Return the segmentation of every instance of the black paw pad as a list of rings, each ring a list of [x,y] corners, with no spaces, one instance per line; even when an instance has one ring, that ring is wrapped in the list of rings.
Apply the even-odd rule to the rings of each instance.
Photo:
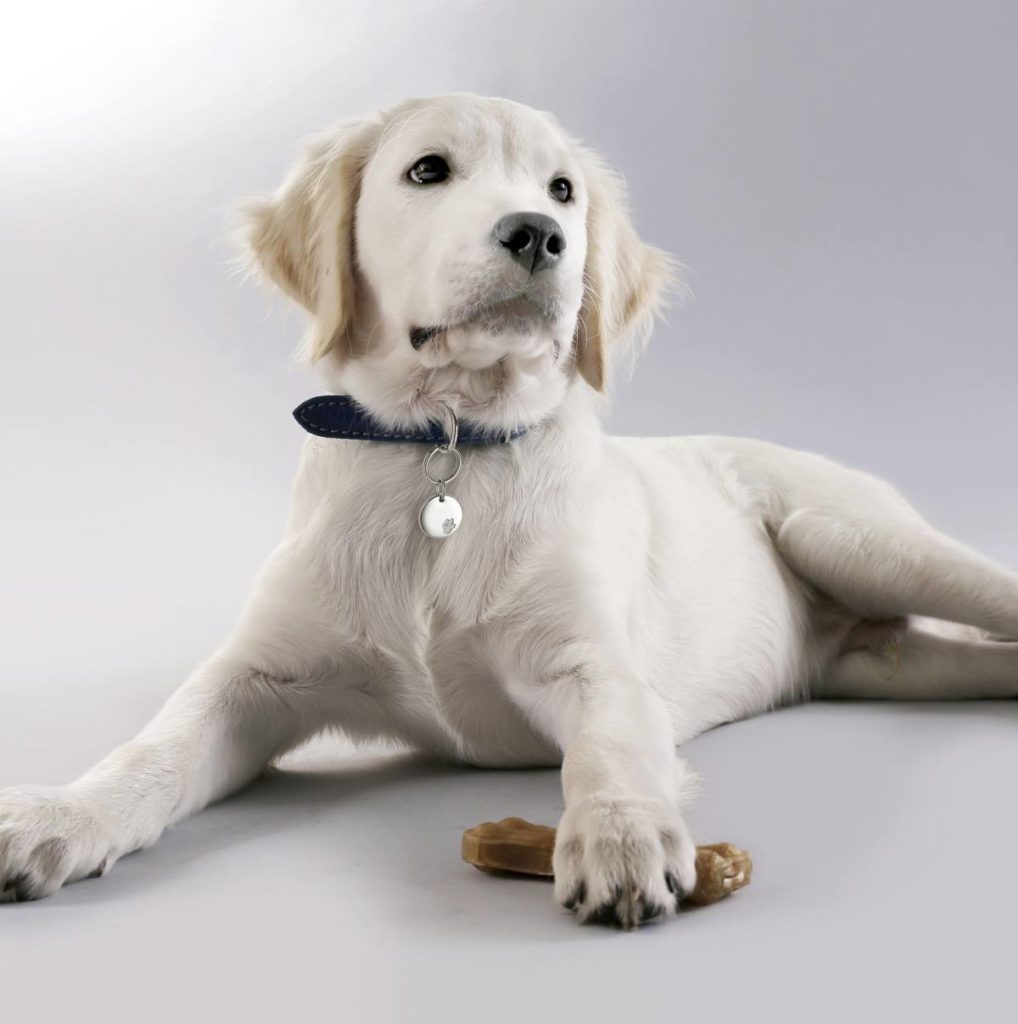
[[[585,901],[586,897],[586,885],[585,881],[581,881],[566,900],[563,905],[567,910],[573,910]]]
[[[621,917],[616,903],[608,901],[593,910],[587,919],[587,923],[599,925],[608,925],[623,929],[624,923]]]
[[[32,877],[28,872],[11,877],[5,884],[2,895],[6,898],[18,902],[28,901],[34,898],[32,892]]]
[[[680,905],[687,895],[677,878],[672,872],[666,872],[665,877],[666,885],[670,892],[674,895],[676,907]]]
[[[664,912],[664,907],[659,904],[651,902],[642,905],[640,920],[641,924],[654,920],[662,916]]]

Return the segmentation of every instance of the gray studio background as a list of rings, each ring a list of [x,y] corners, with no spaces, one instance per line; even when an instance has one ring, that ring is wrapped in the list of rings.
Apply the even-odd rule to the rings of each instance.
[[[624,171],[641,233],[688,264],[694,299],[662,325],[609,416],[614,432],[747,434],[825,452],[893,479],[939,527],[1018,567],[1016,270],[1018,262],[1017,8],[994,2],[636,2],[206,3],[9,6],[0,51],[4,112],[0,122],[0,493],[0,784],[66,781],[135,730],[229,627],[259,563],[279,533],[301,437],[288,412],[317,386],[291,359],[301,319],[228,272],[222,226],[236,196],[277,186],[303,136],[332,121],[410,95],[463,89],[511,97],[547,109]],[[460,829],[510,813],[554,823],[560,806],[555,773],[465,773],[329,744],[296,758],[287,773],[175,830],[156,848],[43,904],[0,908],[1,1007],[10,1020],[81,1018],[168,1020],[198,1007],[244,1019],[467,1020],[485,1000],[487,1019],[599,1019],[622,1008],[641,1019],[885,1020],[894,1015],[1001,1020],[1013,969],[1018,718],[1014,704],[949,707],[829,706],[796,709],[701,736],[688,752],[707,780],[691,821],[702,840],[732,839],[755,853],[758,879],[737,899],[630,937],[576,928],[542,885],[484,878],[457,861]]]

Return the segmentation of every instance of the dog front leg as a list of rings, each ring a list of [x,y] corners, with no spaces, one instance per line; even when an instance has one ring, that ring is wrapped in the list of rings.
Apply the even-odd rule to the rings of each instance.
[[[239,663],[215,658],[200,668],[136,738],[120,747],[75,782],[61,787],[24,786],[0,791],[0,902],[40,898],[79,878],[104,874],[120,856],[152,844],[167,826],[249,782],[276,755],[300,741],[314,728],[309,719],[305,685],[274,679]]]
[[[584,670],[570,674],[562,721],[564,756],[562,772],[565,811],[558,829],[554,858],[556,899],[583,920],[629,928],[674,914],[682,897],[696,885],[695,846],[679,808],[685,766],[676,757],[673,728],[667,707],[656,692],[639,678],[604,675]]]

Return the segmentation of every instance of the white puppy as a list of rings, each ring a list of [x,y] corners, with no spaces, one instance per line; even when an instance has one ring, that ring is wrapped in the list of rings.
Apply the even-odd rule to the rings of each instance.
[[[105,873],[121,855],[151,844],[168,825],[247,783],[277,756],[328,727],[359,737],[388,737],[478,766],[562,765],[565,806],[555,853],[556,897],[582,919],[631,926],[673,913],[695,880],[694,847],[680,811],[687,774],[675,746],[709,727],[813,695],[913,698],[1010,697],[1018,694],[1018,647],[988,637],[1018,637],[1018,579],[935,531],[887,484],[817,457],[754,441],[719,438],[641,439],[605,437],[598,416],[612,355],[645,330],[669,276],[669,260],[636,238],[618,178],[545,115],[504,100],[458,95],[408,102],[371,118],[350,122],[316,140],[275,197],[248,205],[247,241],[265,275],[312,314],[308,349],[333,393],[353,396],[381,433],[461,432],[456,452],[437,455],[422,474],[428,443],[310,438],[305,447],[284,540],[271,556],[236,630],[137,737],[69,786],[0,792],[0,900],[40,898],[73,879]],[[463,524],[444,540],[425,535],[418,522],[423,503],[456,497]],[[457,525],[443,503],[439,534]]]

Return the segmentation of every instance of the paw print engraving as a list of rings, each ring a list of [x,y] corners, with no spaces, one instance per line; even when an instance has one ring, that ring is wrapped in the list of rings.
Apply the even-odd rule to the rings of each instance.
[[[449,517],[442,522],[442,529],[445,535],[449,535],[456,529],[457,523],[453,517]]]

